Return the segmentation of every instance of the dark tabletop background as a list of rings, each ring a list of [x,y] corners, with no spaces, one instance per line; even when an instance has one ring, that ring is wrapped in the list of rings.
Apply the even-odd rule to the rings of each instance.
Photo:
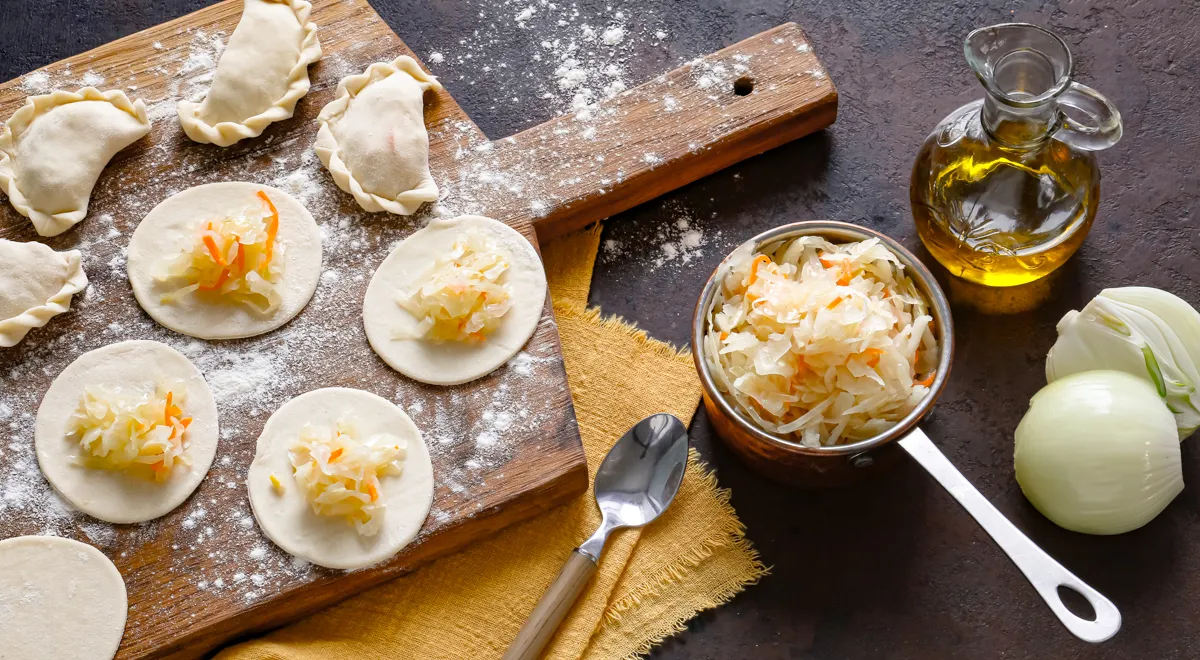
[[[962,59],[960,41],[971,28],[1015,19],[1048,26],[1067,41],[1076,57],[1076,78],[1108,95],[1124,114],[1125,138],[1101,157],[1104,189],[1096,225],[1081,251],[1041,293],[989,300],[951,285],[959,348],[949,387],[925,427],[951,460],[1005,514],[1060,561],[1113,600],[1124,615],[1124,628],[1110,643],[1092,647],[1070,636],[994,544],[937,484],[906,462],[876,482],[837,491],[799,491],[775,486],[749,472],[716,441],[702,410],[691,427],[693,440],[716,471],[772,574],[721,608],[701,615],[653,654],[657,658],[793,658],[831,660],[862,658],[1052,658],[1157,659],[1200,658],[1200,455],[1192,440],[1183,445],[1185,490],[1163,514],[1141,530],[1116,537],[1089,537],[1060,530],[1027,505],[1012,475],[1012,435],[1029,398],[1044,382],[1043,361],[1059,317],[1107,286],[1138,284],[1162,287],[1200,305],[1200,262],[1200,84],[1200,4],[1192,0],[1018,2],[810,0],[661,0],[606,2],[559,0],[586,15],[611,16],[610,4],[626,10],[629,29],[669,33],[659,48],[635,50],[624,63],[634,83],[788,20],[805,28],[840,92],[840,117],[831,129],[743,163],[607,221],[604,234],[625,249],[601,251],[591,302],[636,322],[657,338],[684,345],[695,297],[712,268],[735,244],[767,228],[803,218],[852,220],[881,230],[917,248],[906,198],[911,161],[922,139],[944,115],[982,93]],[[0,81],[210,4],[201,0],[0,0]],[[480,17],[482,0],[371,0],[379,12],[418,54],[452,53],[463,36],[493,31],[495,60],[521,62],[533,42],[510,25],[495,26]],[[537,95],[547,81],[531,75],[488,73],[488,57],[457,63],[446,87],[488,135],[495,139],[549,119],[562,107]],[[663,231],[681,216],[701,230],[706,242],[693,258],[656,266],[644,251],[660,249]],[[1034,297],[1044,298],[1032,310],[996,316],[978,308],[1027,306]],[[500,15],[516,14],[526,3],[497,0]]]

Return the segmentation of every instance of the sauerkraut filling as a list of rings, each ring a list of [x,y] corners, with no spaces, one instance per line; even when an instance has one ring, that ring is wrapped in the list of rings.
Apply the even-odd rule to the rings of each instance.
[[[937,347],[926,302],[896,256],[876,239],[838,245],[819,237],[805,236],[771,246],[762,254],[745,245],[732,255],[709,319],[704,342],[704,356],[718,389],[732,399],[738,409],[765,430],[813,447],[858,441],[886,431],[916,407],[928,395],[937,361]]]
[[[181,385],[160,385],[148,392],[138,393],[98,386],[87,387],[79,407],[68,419],[67,439],[77,443],[81,450],[77,460],[83,467],[126,472],[135,476],[165,481],[177,465],[186,465],[187,429],[192,420],[183,416],[185,390]]]
[[[306,425],[289,449],[294,478],[314,513],[325,516],[341,517],[354,526],[359,535],[372,536],[379,532],[386,506],[380,497],[381,477],[400,476],[406,454],[405,442],[400,438],[386,434],[377,434],[360,441],[355,426],[346,422],[339,422],[333,427]],[[276,492],[283,492],[280,485]]]
[[[512,304],[511,286],[500,280],[510,266],[510,256],[491,238],[479,232],[472,231],[461,235],[455,242],[450,253],[438,258],[432,268],[420,278],[420,284],[410,291],[397,295],[396,302],[419,321],[412,335],[397,336],[401,339],[423,338],[439,341],[480,342],[496,329]]]
[[[263,313],[270,313],[279,306],[281,298],[277,289],[282,276],[282,258],[285,248],[277,239],[279,216],[277,209],[266,193],[260,190],[257,195],[261,203],[250,206],[231,216],[203,221],[199,226],[193,243],[179,253],[155,279],[177,287],[161,297],[162,303],[171,303],[189,295],[200,295],[246,305]]]

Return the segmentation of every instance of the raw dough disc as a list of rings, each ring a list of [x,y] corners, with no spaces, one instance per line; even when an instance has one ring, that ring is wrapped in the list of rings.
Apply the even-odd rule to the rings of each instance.
[[[123,578],[108,558],[92,546],[65,538],[42,536],[21,536],[0,541],[0,620],[3,624],[3,633],[0,637],[0,658],[16,660],[42,658],[57,660],[110,660],[115,656],[125,628],[128,602]]]
[[[96,518],[114,523],[137,523],[157,518],[171,511],[189,497],[206,475],[214,457],[218,442],[218,413],[213,397],[200,371],[183,355],[166,345],[155,341],[135,340],[112,344],[81,355],[53,381],[38,409],[35,430],[35,446],[41,471],[57,492],[78,509]],[[165,482],[156,482],[117,471],[90,468],[75,464],[80,446],[66,437],[69,417],[77,410],[87,387],[100,385],[138,392],[147,391],[163,381],[183,383],[187,390],[182,410],[193,420],[187,430],[186,455],[192,466],[176,465]]]
[[[433,492],[432,463],[420,432],[405,412],[386,399],[365,391],[345,388],[326,388],[311,391],[289,400],[269,418],[258,440],[255,457],[248,471],[247,482],[251,507],[262,530],[276,545],[293,555],[321,566],[338,569],[355,569],[377,564],[393,556],[416,537],[431,507]],[[316,515],[294,479],[288,450],[306,424],[332,427],[342,420],[353,422],[361,439],[386,432],[407,442],[401,476],[381,477],[380,495],[386,506],[382,528],[375,536],[362,536],[344,518]],[[270,480],[272,473],[283,483],[283,493],[277,492]]]
[[[298,201],[283,191],[260,184],[244,182],[222,182],[191,187],[164,200],[145,217],[134,232],[128,249],[127,270],[134,293],[141,307],[160,324],[174,331],[204,339],[229,339],[255,336],[282,326],[303,309],[315,291],[321,271],[322,248],[320,231],[308,210]],[[256,195],[260,191],[266,192],[280,213],[278,240],[286,246],[282,279],[278,285],[282,300],[280,306],[267,316],[241,303],[214,305],[190,294],[170,304],[161,303],[161,296],[174,288],[157,282],[154,278],[180,251],[191,248],[196,238],[198,225],[205,220],[220,218],[261,202]]]
[[[485,376],[517,354],[532,335],[541,318],[546,298],[547,284],[542,262],[530,242],[507,225],[486,217],[466,215],[453,219],[436,219],[401,242],[382,262],[368,286],[364,302],[364,327],[372,348],[392,368],[415,380],[436,385],[460,384]],[[396,339],[397,335],[412,334],[419,321],[396,302],[397,295],[416,286],[419,278],[430,269],[439,255],[448,253],[460,233],[470,229],[483,232],[509,252],[512,267],[499,279],[511,287],[513,304],[487,339],[481,343],[435,342],[419,339]]]

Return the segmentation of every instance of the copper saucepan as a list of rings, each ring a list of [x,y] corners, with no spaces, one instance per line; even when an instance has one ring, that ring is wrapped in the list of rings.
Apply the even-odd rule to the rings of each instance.
[[[990,504],[944,456],[917,425],[929,413],[947,381],[954,349],[952,318],[947,298],[930,272],[898,242],[878,232],[852,224],[829,221],[808,221],[790,224],[764,232],[748,241],[757,251],[770,252],[780,243],[805,235],[818,235],[836,244],[877,238],[903,262],[906,272],[930,303],[939,352],[935,376],[930,393],[911,413],[886,432],[858,442],[814,449],[762,430],[741,413],[716,387],[703,354],[709,314],[721,293],[720,283],[730,266],[728,257],[717,266],[704,288],[695,311],[692,332],[692,351],[701,382],[705,408],[718,434],[737,455],[757,471],[784,483],[813,487],[845,485],[867,477],[905,452],[919,463],[966,509],[1014,562],[1069,631],[1084,641],[1101,642],[1111,638],[1120,629],[1121,617],[1114,604],[1046,554]],[[1095,620],[1088,620],[1071,613],[1058,594],[1061,586],[1083,595],[1095,612]]]

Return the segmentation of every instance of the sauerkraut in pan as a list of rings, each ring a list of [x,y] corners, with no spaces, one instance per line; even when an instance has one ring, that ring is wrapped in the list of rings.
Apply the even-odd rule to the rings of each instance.
[[[876,239],[837,245],[814,235],[771,244],[758,253],[747,243],[732,254],[709,316],[704,345],[705,359],[718,389],[762,429],[812,447],[842,444],[867,439],[888,429],[913,410],[930,392],[938,353],[927,303],[896,256]]]

